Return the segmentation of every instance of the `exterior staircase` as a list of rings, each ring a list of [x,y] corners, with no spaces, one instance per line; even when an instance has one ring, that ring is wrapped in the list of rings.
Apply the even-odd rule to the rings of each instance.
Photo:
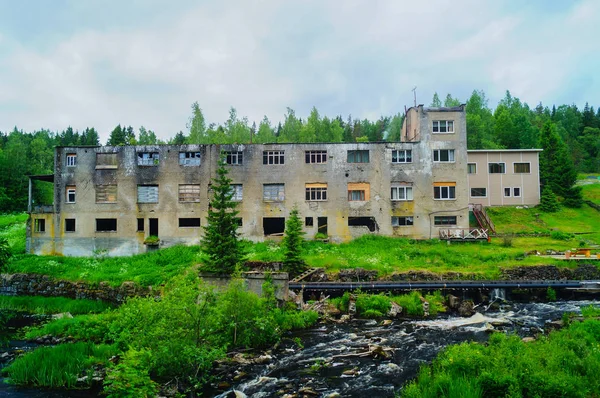
[[[294,283],[295,283],[299,282],[304,279],[316,272],[322,269],[323,268],[311,268],[296,277],[289,282]]]
[[[488,229],[490,235],[495,234],[496,232],[495,227],[484,208],[481,204],[473,204],[472,206],[474,215],[481,229]]]

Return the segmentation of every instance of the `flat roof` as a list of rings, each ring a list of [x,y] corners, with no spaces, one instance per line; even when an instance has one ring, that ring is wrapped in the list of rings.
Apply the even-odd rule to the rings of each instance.
[[[32,180],[36,180],[48,182],[54,182],[54,174],[47,174],[43,175],[28,175],[28,177]]]
[[[467,150],[468,153],[477,153],[496,152],[541,152],[544,150],[542,149],[478,149],[474,150]]]

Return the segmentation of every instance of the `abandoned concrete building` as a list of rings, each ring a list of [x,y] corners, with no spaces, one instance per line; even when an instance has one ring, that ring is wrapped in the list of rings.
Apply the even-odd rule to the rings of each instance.
[[[303,220],[307,238],[324,235],[333,242],[346,241],[365,234],[376,234],[424,239],[436,238],[449,229],[468,230],[470,203],[488,205],[525,203],[533,205],[539,202],[537,151],[467,151],[466,124],[464,106],[449,108],[426,108],[421,105],[407,111],[400,142],[360,143],[337,143],[126,146],[108,147],[58,147],[55,151],[54,174],[30,177],[29,218],[27,228],[27,249],[29,253],[83,256],[101,252],[111,255],[128,255],[152,250],[157,242],[163,247],[179,244],[197,244],[202,236],[211,197],[211,179],[215,177],[218,160],[222,155],[227,166],[239,212],[239,233],[244,238],[257,241],[282,235],[290,210],[296,205]],[[47,206],[31,204],[32,180],[46,181],[54,186],[54,204]],[[515,175],[503,175],[510,164]],[[505,181],[511,194],[502,196]]]

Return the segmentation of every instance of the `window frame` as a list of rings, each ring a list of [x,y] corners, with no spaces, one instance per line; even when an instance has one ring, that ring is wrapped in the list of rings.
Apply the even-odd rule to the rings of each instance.
[[[488,174],[506,174],[506,162],[488,162]],[[499,166],[502,165],[501,169],[502,171],[501,172],[493,171],[492,172],[492,167],[495,165]]]
[[[487,187],[474,187],[470,188],[470,197],[475,198],[487,198]],[[483,190],[484,195],[475,195],[473,194],[473,190],[479,190]]]
[[[74,218],[65,218],[64,221],[64,232],[67,233],[75,233],[76,231],[76,219]],[[70,229],[68,229],[68,222],[72,222],[72,230]]]
[[[135,203],[142,204],[158,204],[159,202],[159,185],[157,184],[140,184],[138,185],[137,186],[137,197],[136,195],[137,202]],[[156,190],[156,201],[140,201],[140,188],[155,188]]]
[[[393,228],[404,227],[409,227],[414,226],[414,216],[391,216],[391,224]],[[405,223],[400,223],[401,218],[402,220],[403,218],[404,222]],[[394,223],[394,219],[396,219],[396,223]]]
[[[512,191],[511,187],[504,187],[503,189],[504,193],[504,197],[506,198],[510,198],[512,193]],[[508,192],[508,196],[507,194]]]
[[[434,200],[456,200],[456,183],[437,183],[440,185],[434,185]],[[443,184],[452,184],[450,185],[441,185]],[[446,195],[444,195],[444,191],[446,191]]]
[[[391,163],[393,164],[397,164],[412,163],[412,150],[410,149],[394,149],[396,150],[392,150],[392,159]],[[400,157],[399,155],[402,151],[405,155],[403,157],[404,161],[399,161]]]
[[[263,165],[284,165],[285,163],[285,150],[263,150]]]
[[[39,233],[45,233],[46,231],[46,227],[45,229],[46,223],[46,219],[42,218],[35,218],[34,221],[34,232]]]
[[[322,202],[328,200],[327,196],[328,184],[326,183],[305,183],[305,201],[313,201]]]
[[[179,165],[182,166],[200,166],[201,164],[201,153],[198,151],[180,151],[179,154]],[[193,156],[187,156],[189,155],[195,155]]]
[[[467,163],[467,174],[477,174],[477,163],[475,162],[473,163]],[[474,166],[474,172],[471,172],[470,169],[471,166]]]
[[[118,230],[118,219],[116,218],[96,218],[95,221],[95,232],[98,233],[116,233]],[[115,226],[114,230],[99,230],[98,227],[98,221],[100,220],[114,220],[114,226]]]
[[[513,174],[531,174],[531,162],[513,162]],[[527,165],[527,167],[528,171],[524,172],[520,172],[516,170],[517,166],[518,165]]]
[[[104,184],[100,185],[95,185],[95,204],[112,204],[117,203],[118,197],[118,188],[117,184]],[[109,186],[114,188],[114,200],[112,201],[108,200],[111,196],[111,192],[109,192]],[[99,201],[99,191],[104,194],[107,199],[103,201]],[[112,191],[111,187],[110,189]]]
[[[157,151],[145,151],[141,152],[136,152],[137,160],[137,166],[146,167],[152,167],[159,166],[160,162],[160,153]],[[148,155],[147,157],[144,155]]]
[[[201,184],[178,184],[178,203],[199,203],[201,200],[200,196],[201,194]]]
[[[326,150],[306,150],[305,153],[305,163],[308,164],[323,164],[327,163],[328,151]]]
[[[263,184],[263,202],[285,202],[285,183],[269,183],[267,184]],[[276,198],[271,194],[274,192],[268,192],[272,189],[274,190],[275,187],[277,187],[277,191]],[[266,194],[267,192],[271,193],[267,196]]]
[[[456,159],[455,155],[456,155],[455,149],[434,149],[433,152],[433,162],[436,163],[455,163]],[[448,153],[447,155],[449,160],[439,160],[442,158],[441,153],[447,151]],[[436,159],[437,156],[437,161]],[[452,160],[449,159],[451,158]]]
[[[366,150],[362,149],[362,150],[357,149],[355,150],[347,150],[347,163],[356,163],[363,164],[370,163],[370,152],[367,148]],[[366,162],[365,159],[365,152],[366,154]]]
[[[518,197],[519,199],[522,195],[522,191],[521,187],[513,187],[512,190],[513,197]],[[517,193],[518,191],[518,195]]]
[[[144,232],[145,230],[145,219],[143,218],[137,218],[137,221],[136,232]]]
[[[433,134],[453,134],[455,133],[454,126],[454,120],[445,119],[441,119],[439,120],[432,120],[432,128],[431,130]],[[442,122],[444,123],[444,127],[445,131],[441,131],[442,127]],[[437,124],[437,130],[439,131],[435,131],[436,129],[436,122]],[[451,131],[449,127],[450,127],[451,125]]]
[[[118,169],[118,152],[96,152],[96,162],[95,169]],[[98,163],[99,159],[102,160],[114,160],[114,164],[113,162],[107,163],[109,162]]]
[[[243,151],[223,151],[222,153],[225,160],[224,160],[227,165],[236,166],[244,165],[243,164]]]
[[[231,200],[235,202],[242,202],[243,200],[243,184],[230,184],[231,189],[233,192],[233,196]]]
[[[458,217],[456,216],[434,216],[434,226],[437,227],[454,226],[458,225]],[[452,221],[453,218],[453,223]]]
[[[413,186],[406,184],[396,184],[392,183],[391,186],[390,201],[413,201],[414,197]],[[399,194],[402,189],[404,198],[401,199]],[[394,190],[396,190],[396,198],[394,198]]]
[[[199,217],[179,217],[178,220],[178,228],[190,229],[194,229],[201,228],[201,218]],[[197,220],[197,225],[183,225],[182,227],[182,220],[194,220],[194,224],[196,224],[195,220],[196,222]]]
[[[67,153],[66,156],[66,167],[76,167],[77,163],[77,154],[75,153]]]
[[[65,188],[65,203],[69,204],[73,204],[76,203],[76,186],[74,185],[66,185]],[[72,195],[72,199],[71,200],[70,195]]]

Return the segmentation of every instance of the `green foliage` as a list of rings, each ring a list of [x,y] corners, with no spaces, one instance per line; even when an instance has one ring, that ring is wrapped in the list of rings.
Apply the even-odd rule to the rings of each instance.
[[[406,295],[396,296],[393,298],[395,302],[403,308],[403,313],[408,315],[415,316],[423,316],[424,312],[420,293],[416,291],[412,291],[411,293]]]
[[[566,241],[574,239],[575,235],[573,234],[560,231],[553,231],[551,234],[551,238],[557,240],[561,240]]]
[[[6,309],[16,311],[21,311],[42,314],[54,314],[63,312],[67,312],[73,314],[85,314],[102,312],[112,307],[109,303],[98,300],[78,299],[71,299],[63,297],[22,296],[0,296],[0,309]]]
[[[304,239],[304,234],[302,227],[302,222],[299,216],[297,207],[294,207],[291,211],[286,223],[285,234],[282,241],[282,246],[284,250],[284,270],[292,276],[300,275],[306,268],[306,264],[302,258]]]
[[[465,343],[448,347],[428,366],[422,368],[417,379],[409,383],[402,391],[402,397],[455,397],[472,396],[481,397],[530,396],[553,397],[582,397],[593,396],[600,388],[600,381],[596,373],[600,368],[600,356],[598,356],[598,347],[600,343],[600,321],[588,320],[580,323],[572,323],[568,328],[554,332],[547,338],[543,337],[532,343],[523,343],[518,336],[508,336],[501,334],[492,335],[487,346],[476,343]]]
[[[502,236],[502,246],[507,248],[513,246],[513,242],[514,236],[510,234],[506,234]]]
[[[551,187],[548,186],[543,188],[538,207],[540,210],[547,213],[556,212],[560,209],[557,199],[553,192]]]
[[[557,299],[557,294],[555,290],[551,287],[548,287],[546,293],[546,297],[548,301],[556,301]]]
[[[0,237],[0,272],[2,272],[5,266],[12,255],[12,251],[11,250],[7,239],[2,237]]]
[[[69,336],[77,340],[93,341],[99,343],[112,341],[109,337],[109,326],[116,316],[116,312],[106,312],[101,314],[91,315],[78,315],[71,318],[63,318],[54,320],[41,326],[29,329],[25,335],[27,339],[32,339],[43,336],[50,335],[60,337],[65,337]]]
[[[414,316],[421,316],[424,314],[423,305],[423,299],[430,303],[429,313],[432,315],[445,311],[444,303],[444,299],[439,291],[426,295],[424,299],[419,291],[414,291],[405,295],[392,296],[383,294],[369,294],[358,291],[353,294],[356,296],[356,308],[358,316],[368,318],[376,318],[384,316],[390,311],[393,302],[399,305],[403,308],[403,314]],[[348,311],[351,293],[345,292],[342,297],[334,298],[330,299],[331,304],[337,307],[340,311],[344,312]]]
[[[91,382],[91,373],[96,365],[106,365],[109,358],[116,353],[114,346],[80,342],[71,344],[62,344],[52,347],[40,347],[29,353],[16,359],[7,367],[1,370],[10,377],[10,382],[14,384],[58,388],[62,387],[74,388],[77,382],[77,378],[86,375],[90,376],[87,380],[88,386]]]
[[[158,384],[151,380],[149,373],[152,354],[145,350],[138,351],[130,348],[123,356],[122,360],[115,366],[109,367],[106,378],[104,381],[104,392],[109,398],[126,397],[137,398],[135,397],[147,398],[151,398],[156,396],[158,392]]]
[[[238,203],[232,200],[234,193],[231,188],[231,179],[227,177],[228,171],[223,160],[221,158],[217,172],[217,177],[213,180],[212,189],[214,194],[209,207],[207,220],[208,224],[204,228],[204,237],[202,243],[202,249],[204,256],[204,262],[203,269],[207,271],[231,275],[244,258],[237,231],[238,225],[236,217],[238,213],[236,209]]]
[[[582,316],[585,318],[589,318],[600,317],[600,307],[594,306],[590,304],[590,305],[581,308]]]

